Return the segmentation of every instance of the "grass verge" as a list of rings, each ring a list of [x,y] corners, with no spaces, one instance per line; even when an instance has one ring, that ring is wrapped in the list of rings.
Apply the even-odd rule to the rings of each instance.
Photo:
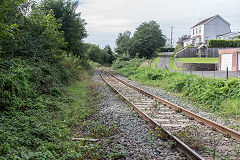
[[[161,53],[158,53],[156,57],[151,61],[151,67],[156,68],[157,68],[157,65],[160,59]]]
[[[174,66],[174,53],[172,53],[170,54],[169,63],[169,67],[175,70],[182,70],[177,68]]]
[[[206,58],[194,58],[190,57],[188,58],[177,58],[177,61],[184,63],[217,63],[219,59],[220,58],[214,58],[216,57],[212,58],[214,57]]]

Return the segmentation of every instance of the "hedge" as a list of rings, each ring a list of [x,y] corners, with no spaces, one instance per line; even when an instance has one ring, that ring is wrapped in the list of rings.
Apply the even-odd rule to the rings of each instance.
[[[217,40],[213,39],[215,40],[208,40],[207,42],[207,46],[210,48],[236,48],[240,47],[240,40]]]
[[[160,48],[159,51],[162,52],[173,52],[174,50],[174,48]]]

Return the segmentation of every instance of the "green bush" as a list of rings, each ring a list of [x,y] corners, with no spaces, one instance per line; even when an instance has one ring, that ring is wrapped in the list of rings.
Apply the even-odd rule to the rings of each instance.
[[[173,52],[175,48],[162,48],[158,49],[159,51],[160,52]]]
[[[178,52],[184,48],[184,47],[179,44],[175,47],[174,52],[174,54]]]
[[[140,64],[144,61],[143,57],[142,59],[136,58],[131,59],[127,56],[123,56],[119,58],[114,62],[115,63],[111,66],[115,69],[118,69],[128,67],[136,67],[140,66]]]
[[[77,66],[77,62],[71,62],[71,67],[67,66],[68,61],[66,59],[64,63],[60,62],[51,64],[50,63],[42,61],[38,64],[33,61],[29,59],[13,58],[9,59],[6,59],[0,62],[0,65],[4,67],[0,69],[0,93],[1,97],[0,102],[0,110],[16,110],[27,109],[33,107],[35,103],[39,103],[35,100],[41,95],[56,96],[60,96],[63,86],[67,84],[74,76],[78,72],[79,68]]]
[[[70,132],[69,128],[73,122],[82,120],[80,115],[88,116],[90,114],[89,104],[92,108],[92,103],[86,104],[84,102],[84,109],[81,109],[78,104],[78,110],[71,108],[74,99],[70,99],[67,90],[68,84],[79,77],[79,73],[83,71],[83,67],[79,65],[82,61],[70,55],[62,58],[62,60],[57,63],[49,63],[40,59],[22,58],[10,58],[0,59],[0,123],[0,159],[72,159],[81,158],[82,152],[77,143],[70,141]],[[72,118],[75,113],[80,116],[77,118]],[[84,110],[84,114],[79,113]],[[87,90],[84,94],[88,94]],[[84,98],[87,102],[88,98]],[[79,92],[82,92],[81,87]]]
[[[52,10],[46,11],[39,8],[39,6],[32,1],[19,0],[15,1],[12,0],[0,2],[1,13],[0,20],[1,21],[0,28],[1,30],[0,37],[0,159],[103,159],[102,154],[96,149],[101,148],[96,144],[80,146],[78,142],[71,141],[70,136],[71,135],[70,128],[92,115],[96,109],[95,104],[97,97],[88,84],[89,79],[86,70],[91,68],[88,59],[80,58],[86,52],[74,52],[76,56],[72,56],[73,48],[71,47],[72,52],[66,53],[66,48],[72,41],[65,42],[64,36],[74,37],[71,34],[79,35],[75,27],[74,31],[70,26],[71,33],[64,33],[60,31],[62,26],[60,18],[57,20]],[[75,16],[75,22],[85,33],[84,25],[79,26],[78,23],[83,22],[79,14],[66,15],[69,16]],[[76,97],[70,89],[69,85],[77,79],[79,84],[71,87],[78,91]],[[70,12],[75,12],[76,1],[72,7],[70,0],[66,9],[74,9]],[[75,43],[82,44],[82,38],[78,37]],[[80,45],[75,45],[75,47],[80,49]]]
[[[236,48],[240,47],[240,40],[221,40],[215,39],[217,40],[208,40],[207,42],[207,46],[210,48]]]

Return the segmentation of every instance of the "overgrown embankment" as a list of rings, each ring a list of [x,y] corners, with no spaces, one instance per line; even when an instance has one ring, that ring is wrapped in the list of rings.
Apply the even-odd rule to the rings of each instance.
[[[11,60],[6,59],[1,61],[0,80],[1,84],[0,93],[1,97],[0,102],[1,107],[0,118],[0,159],[103,159],[107,157],[115,157],[114,153],[110,151],[106,151],[102,141],[95,142],[87,141],[72,141],[71,138],[104,138],[113,135],[118,128],[113,124],[107,126],[95,121],[92,117],[96,116],[98,111],[97,103],[101,100],[101,95],[95,91],[96,85],[91,83],[91,75],[92,70],[90,66],[80,67],[78,63],[82,63],[79,59],[69,56],[60,62],[52,64],[46,62],[36,63],[30,59],[24,60],[20,58],[15,58]]]
[[[117,72],[129,78],[140,82],[146,84],[165,89],[169,91],[177,92],[182,94],[188,97],[196,103],[204,105],[209,111],[228,116],[239,117],[240,113],[240,80],[234,78],[229,80],[213,78],[202,77],[195,75],[188,75],[180,73],[167,70],[153,68],[147,67],[138,67],[142,61],[132,60],[127,62],[125,61],[114,66]],[[125,63],[127,65],[121,65]]]
[[[55,0],[51,1],[44,0],[38,3],[33,1],[21,0],[0,1],[0,4],[0,94],[0,159],[101,159],[108,154],[102,151],[101,145],[92,143],[73,142],[70,138],[74,136],[72,132],[73,128],[83,123],[88,123],[88,119],[97,111],[96,103],[98,102],[99,96],[94,91],[94,86],[88,83],[90,80],[89,75],[92,70],[89,54],[94,52],[89,51],[89,45],[83,43],[83,40],[87,35],[85,27],[85,20],[80,17],[80,13],[76,13],[78,3],[74,1],[59,1]],[[110,63],[113,58],[109,45],[101,55],[93,60],[97,62]],[[94,132],[93,137],[104,136],[109,132]],[[104,129],[110,126],[100,126]],[[97,52],[103,51],[97,48]],[[96,123],[96,128],[99,127]]]
[[[82,153],[75,152],[71,152],[71,148],[74,151],[77,145],[70,141],[70,132],[69,128],[73,123],[82,119],[72,118],[81,112],[74,112],[72,105],[73,101],[76,101],[75,97],[72,97],[72,92],[68,91],[68,84],[78,79],[77,75],[82,75],[79,71],[83,71],[78,66],[77,61],[71,58],[66,58],[65,60],[58,63],[50,63],[43,61],[36,62],[31,59],[13,58],[11,60],[7,59],[1,59],[0,94],[1,95],[0,104],[1,111],[0,114],[0,140],[0,159],[51,159],[80,157]],[[86,77],[81,77],[81,83],[85,83]],[[84,104],[79,106],[79,110],[83,107],[89,106]],[[82,91],[88,87],[78,88]]]

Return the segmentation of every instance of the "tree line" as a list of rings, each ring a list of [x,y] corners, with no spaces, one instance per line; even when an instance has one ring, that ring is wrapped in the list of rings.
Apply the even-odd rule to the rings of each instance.
[[[63,56],[64,55],[73,55],[84,61],[90,60],[98,62],[102,64],[111,63],[113,58],[112,55],[112,51],[109,53],[109,45],[102,49],[98,46],[84,43],[83,39],[87,37],[86,24],[85,20],[81,18],[81,14],[76,12],[78,5],[78,1],[64,0],[43,0],[38,3],[30,0],[9,0],[7,1],[1,1],[0,22],[0,53],[1,58],[5,57],[14,56],[33,57],[37,58],[50,59]],[[97,53],[92,50],[93,46],[97,49]],[[96,53],[96,57],[92,55]]]

